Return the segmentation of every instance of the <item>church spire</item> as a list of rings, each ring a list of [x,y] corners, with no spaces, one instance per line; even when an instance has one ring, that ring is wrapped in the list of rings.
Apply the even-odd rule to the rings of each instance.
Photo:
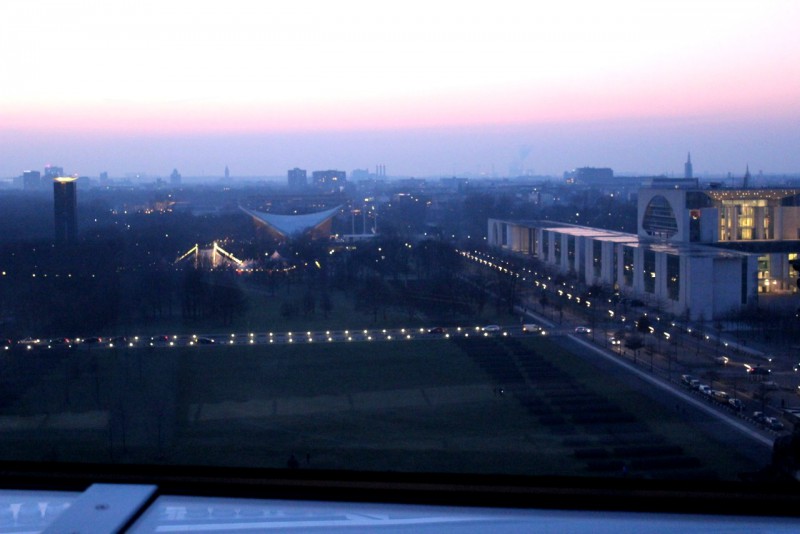
[[[687,154],[687,160],[684,166],[684,178],[688,179],[693,178],[693,168],[691,160],[691,156],[690,152],[688,153]]]
[[[746,172],[743,179],[743,188],[748,188],[749,186],[750,179],[751,177],[749,169],[749,164],[747,164],[746,167]]]

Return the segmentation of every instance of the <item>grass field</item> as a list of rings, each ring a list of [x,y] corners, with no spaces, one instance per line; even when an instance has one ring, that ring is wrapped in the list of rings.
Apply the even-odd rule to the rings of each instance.
[[[185,320],[181,317],[179,307],[174,307],[173,316],[160,317],[158,321],[144,322],[135,326],[129,326],[119,331],[98,333],[105,335],[138,335],[212,333],[256,331],[292,331],[360,329],[431,326],[430,322],[421,312],[414,312],[410,317],[407,310],[389,306],[379,312],[377,320],[370,311],[360,308],[348,292],[333,290],[329,293],[332,308],[327,315],[321,309],[319,292],[314,292],[316,301],[315,312],[307,314],[302,312],[302,299],[306,289],[305,285],[298,284],[290,287],[282,286],[276,290],[274,295],[267,289],[249,285],[241,285],[246,297],[247,305],[243,313],[235,316],[230,324],[223,327],[217,318]],[[488,306],[479,317],[452,318],[453,324],[466,325],[489,324],[506,324],[517,319],[507,314],[498,314],[494,306]],[[282,314],[281,306],[286,302],[293,303],[298,307],[298,312],[290,316]]]
[[[284,468],[293,454],[302,468],[493,473],[544,475],[735,479],[738,472],[754,469],[744,458],[693,429],[675,413],[611,378],[597,376],[596,368],[544,338],[483,338],[475,339],[285,346],[226,347],[76,352],[62,358],[41,355],[5,365],[27,383],[20,393],[6,398],[0,417],[0,443],[5,460],[35,457],[79,461],[163,462]]]

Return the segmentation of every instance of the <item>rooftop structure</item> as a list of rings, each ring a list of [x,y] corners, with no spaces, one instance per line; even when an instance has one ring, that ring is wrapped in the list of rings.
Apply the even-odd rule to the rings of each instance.
[[[331,209],[320,212],[298,215],[284,215],[268,213],[244,208],[239,209],[251,216],[256,221],[266,226],[277,237],[284,238],[293,238],[308,232],[317,237],[330,237],[330,222],[333,217],[340,212],[341,205]]]

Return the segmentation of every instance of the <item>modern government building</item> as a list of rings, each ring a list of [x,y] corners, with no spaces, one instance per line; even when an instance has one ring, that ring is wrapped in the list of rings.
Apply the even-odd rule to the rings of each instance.
[[[637,235],[547,221],[517,221],[488,219],[488,241],[490,245],[512,252],[537,258],[559,272],[573,275],[586,284],[613,287],[622,293],[679,316],[683,315],[693,320],[716,320],[743,310],[769,305],[797,307],[800,242],[800,189],[762,188],[729,189],[717,187],[701,188],[696,179],[654,179],[638,191]]]

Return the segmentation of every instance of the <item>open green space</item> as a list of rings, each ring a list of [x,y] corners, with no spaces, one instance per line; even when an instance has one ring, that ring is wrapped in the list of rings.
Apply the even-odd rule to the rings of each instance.
[[[100,334],[127,335],[147,335],[243,332],[331,330],[415,327],[425,327],[443,324],[452,325],[506,324],[517,319],[506,313],[498,313],[494,306],[488,306],[479,315],[468,317],[452,317],[447,321],[432,321],[420,309],[389,305],[381,309],[377,314],[361,305],[349,291],[333,290],[326,293],[330,307],[326,310],[322,305],[323,297],[319,291],[312,291],[313,308],[304,309],[304,300],[309,292],[305,284],[283,285],[274,290],[252,284],[243,283],[239,285],[243,292],[245,304],[238,313],[233,315],[229,323],[224,325],[215,317],[189,319],[182,317],[177,306],[172,312],[152,321],[140,319],[137,323]]]
[[[735,480],[738,473],[755,469],[744,457],[699,432],[677,414],[610,376],[601,376],[588,362],[544,338],[505,338],[497,337],[306,345],[234,346],[67,352],[60,356],[40,355],[6,362],[5,369],[17,374],[26,386],[4,397],[0,420],[0,442],[3,459],[46,459],[220,465],[282,468],[293,454],[302,468],[396,471],[423,471],[663,478],[718,478]]]

